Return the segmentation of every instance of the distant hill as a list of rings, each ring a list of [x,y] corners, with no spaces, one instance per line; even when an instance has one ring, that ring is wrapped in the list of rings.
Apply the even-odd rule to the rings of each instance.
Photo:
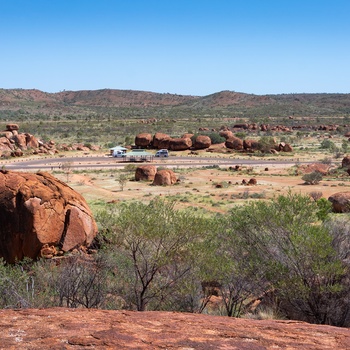
[[[34,89],[0,89],[0,117],[12,112],[33,115],[37,114],[60,115],[97,112],[102,113],[111,113],[119,109],[140,109],[144,111],[158,109],[164,109],[176,111],[193,111],[205,113],[235,113],[239,116],[286,116],[290,115],[315,116],[350,115],[350,94],[294,94],[260,95],[249,94],[231,91],[223,91],[205,96],[182,95],[165,93],[158,93],[143,91],[107,89],[98,90],[64,91],[56,93],[49,93]]]

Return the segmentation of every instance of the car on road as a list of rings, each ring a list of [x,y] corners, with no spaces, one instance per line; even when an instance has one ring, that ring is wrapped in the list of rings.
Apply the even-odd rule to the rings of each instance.
[[[126,151],[124,150],[114,150],[112,154],[114,156],[112,157],[121,158],[125,158],[126,156]]]
[[[157,151],[155,155],[155,157],[169,157],[169,153],[167,149],[160,149],[162,150]]]

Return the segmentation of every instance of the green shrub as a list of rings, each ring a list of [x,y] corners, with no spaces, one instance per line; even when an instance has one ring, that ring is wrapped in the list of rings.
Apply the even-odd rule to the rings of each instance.
[[[314,171],[314,172],[306,174],[302,177],[302,180],[304,180],[305,184],[312,185],[318,184],[322,179],[323,178],[321,173],[317,171]]]

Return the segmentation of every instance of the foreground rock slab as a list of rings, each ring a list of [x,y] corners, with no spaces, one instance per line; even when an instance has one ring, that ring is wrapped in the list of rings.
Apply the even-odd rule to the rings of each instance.
[[[164,312],[141,312],[54,308],[45,309],[0,310],[0,318],[1,336],[0,349],[50,349],[54,350],[73,349],[192,349],[238,349],[242,350],[283,349],[345,350],[350,348],[350,329],[308,324],[303,322],[291,321],[262,321],[193,314]]]

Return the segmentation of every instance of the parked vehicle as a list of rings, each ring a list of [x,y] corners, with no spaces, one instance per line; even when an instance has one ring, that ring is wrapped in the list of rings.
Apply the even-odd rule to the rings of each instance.
[[[112,155],[114,155],[112,156],[118,158],[122,158],[126,157],[126,151],[124,150],[114,150]]]
[[[160,149],[162,150],[157,151],[155,155],[155,157],[169,157],[169,153],[167,149]]]

